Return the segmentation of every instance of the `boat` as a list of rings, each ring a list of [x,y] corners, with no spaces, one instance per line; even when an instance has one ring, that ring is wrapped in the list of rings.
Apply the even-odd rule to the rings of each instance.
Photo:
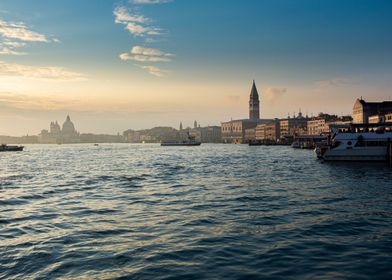
[[[296,149],[300,149],[301,147],[301,145],[299,141],[294,141],[291,145],[292,148]]]
[[[15,151],[23,151],[24,147],[25,146],[17,146],[13,145],[1,144],[0,147],[0,152]]]
[[[325,142],[318,144],[315,150],[317,157],[326,161],[386,161],[391,152],[392,134],[392,123],[379,123],[377,124],[359,124],[337,125],[332,125],[330,126],[332,133]]]
[[[184,140],[171,140],[161,141],[161,146],[200,146],[201,144],[201,142],[195,140],[195,136],[193,136],[188,133],[188,139]]]
[[[324,135],[296,135],[292,144],[291,147],[297,149],[314,149],[318,143],[319,143],[326,140],[327,137]]]

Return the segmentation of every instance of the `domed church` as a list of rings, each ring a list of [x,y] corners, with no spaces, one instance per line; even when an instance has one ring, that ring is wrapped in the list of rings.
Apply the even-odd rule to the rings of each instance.
[[[71,120],[69,115],[67,115],[66,119],[62,126],[62,129],[60,129],[60,126],[57,121],[55,122],[51,122],[50,126],[50,130],[42,130],[40,134],[39,135],[39,141],[42,143],[55,143],[59,144],[64,143],[79,143],[80,141],[80,134],[77,132],[73,123]]]
[[[71,120],[69,115],[67,115],[66,119],[62,126],[61,136],[64,143],[72,143],[79,142],[79,133],[77,132],[73,123]]]
[[[62,133],[65,134],[74,135],[72,134],[77,134],[77,133],[74,126],[73,122],[71,120],[69,115],[68,114],[66,120],[63,124],[62,129]]]

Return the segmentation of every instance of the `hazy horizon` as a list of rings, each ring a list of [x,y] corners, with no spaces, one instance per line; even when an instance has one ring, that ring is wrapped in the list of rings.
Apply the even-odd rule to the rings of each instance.
[[[272,0],[258,1],[200,1],[158,0],[101,1],[75,0],[61,1],[39,0],[1,0],[0,6],[0,135],[36,135],[43,129],[48,129],[51,121],[57,121],[62,125],[68,113],[79,132],[116,134],[125,130],[167,126],[178,128],[180,121],[186,126],[193,126],[194,119],[203,126],[220,125],[221,121],[248,117],[248,101],[252,80],[255,78],[261,101],[261,118],[281,118],[300,110],[310,116],[322,112],[341,115],[351,114],[354,101],[361,96],[367,101],[390,100],[392,93],[392,39],[390,35],[392,3],[388,1],[353,0],[347,1]]]

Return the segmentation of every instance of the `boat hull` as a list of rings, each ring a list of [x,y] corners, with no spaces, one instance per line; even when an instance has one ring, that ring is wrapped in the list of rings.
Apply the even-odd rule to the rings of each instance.
[[[341,150],[327,150],[322,157],[325,161],[383,161],[387,161],[387,147],[383,148],[379,148],[371,149],[363,149]]]
[[[19,151],[23,151],[24,147],[25,146],[7,146],[3,145],[1,146],[0,147],[0,152],[6,152]]]
[[[161,143],[161,146],[199,146],[202,144],[200,143]]]

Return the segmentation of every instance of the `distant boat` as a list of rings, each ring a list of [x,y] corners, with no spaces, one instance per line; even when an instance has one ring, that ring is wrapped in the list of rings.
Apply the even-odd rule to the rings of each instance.
[[[97,143],[95,143],[94,146],[99,146],[99,144]]]
[[[23,151],[24,147],[25,146],[15,146],[3,144],[1,144],[0,147],[0,152],[15,151]]]
[[[201,144],[201,142],[196,141],[184,140],[180,141],[174,140],[170,141],[163,141],[161,142],[161,146],[200,146]]]
[[[161,146],[200,146],[201,144],[201,142],[195,140],[195,136],[190,135],[188,131],[188,139],[186,140],[173,140],[161,141]]]

